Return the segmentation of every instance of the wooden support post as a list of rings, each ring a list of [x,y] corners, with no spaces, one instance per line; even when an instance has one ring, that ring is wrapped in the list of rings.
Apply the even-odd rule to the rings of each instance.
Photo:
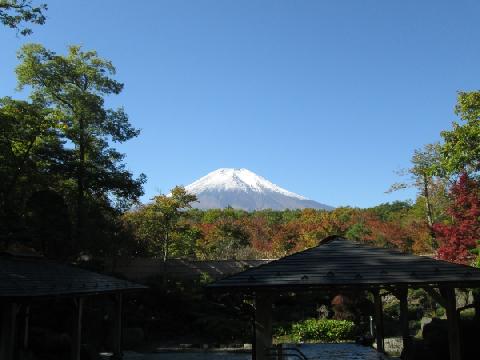
[[[16,303],[5,303],[1,305],[1,316],[2,324],[1,322],[0,343],[0,359],[5,360],[12,360],[14,356],[15,344],[16,325],[16,321],[18,306]]]
[[[26,350],[28,349],[29,343],[29,337],[30,309],[30,305],[25,305],[24,318],[23,345],[23,349]]]
[[[29,348],[30,316],[30,304],[24,304],[18,312],[19,315],[17,321],[20,325],[19,331],[17,333],[20,337],[18,341],[19,351],[18,356],[17,354],[18,359],[28,359],[31,357],[31,353],[28,348]]]
[[[277,344],[276,346],[276,350],[277,360],[284,360],[283,351],[283,344]]]
[[[461,356],[460,335],[459,327],[458,316],[456,308],[456,301],[455,288],[450,287],[446,288],[441,288],[440,291],[446,302],[446,309],[448,328],[449,344],[450,360],[461,360]]]
[[[411,341],[409,329],[408,308],[408,288],[404,287],[397,290],[397,296],[400,301],[400,319],[403,341],[403,349],[405,355],[405,359],[409,359],[410,357]]]
[[[252,360],[256,360],[256,327],[255,310],[255,306],[253,307],[252,322],[251,326],[252,332],[252,341],[251,339],[252,347]]]
[[[113,337],[113,351],[115,359],[123,359],[122,346],[122,318],[123,312],[122,308],[123,302],[123,295],[120,293],[115,295],[115,313]]]
[[[272,298],[270,294],[266,293],[257,293],[255,299],[255,344],[256,360],[268,360],[267,349],[272,346]]]
[[[74,299],[74,313],[72,339],[72,351],[71,356],[72,360],[80,360],[81,352],[81,344],[82,326],[83,306],[84,302],[84,298]]]
[[[473,289],[472,293],[473,299],[473,305],[475,310],[474,321],[478,323],[480,322],[480,289],[476,288],[478,289]]]
[[[379,289],[374,289],[372,292],[374,297],[375,317],[375,331],[377,347],[377,351],[384,353],[385,352],[384,347],[384,334],[383,313],[383,309],[382,298]]]

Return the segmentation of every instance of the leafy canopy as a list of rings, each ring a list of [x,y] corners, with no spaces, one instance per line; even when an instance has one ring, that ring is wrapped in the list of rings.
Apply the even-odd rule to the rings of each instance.
[[[136,235],[140,241],[145,243],[149,253],[155,256],[161,256],[165,262],[169,257],[171,253],[180,252],[178,248],[182,246],[182,238],[181,234],[185,234],[190,239],[192,235],[191,229],[186,223],[182,223],[182,218],[185,214],[185,210],[191,208],[191,203],[197,200],[195,195],[187,193],[183,187],[178,186],[172,189],[170,195],[159,195],[154,197],[152,203],[144,205],[136,211],[132,212],[126,214],[126,221],[134,226]],[[193,233],[193,238],[197,235]]]
[[[19,212],[27,197],[34,191],[43,185],[53,186],[59,169],[59,164],[63,162],[66,154],[63,148],[56,122],[50,110],[41,103],[16,100],[6,97],[0,99],[0,179],[0,215],[5,216],[10,212]]]
[[[32,0],[0,0],[0,22],[7,27],[14,29],[23,36],[32,34],[32,30],[24,25],[24,23],[29,23],[43,25],[46,20],[45,12],[47,9],[47,5],[43,3],[36,6],[32,5]]]
[[[450,190],[452,201],[447,211],[452,220],[452,224],[436,224],[435,229],[438,235],[441,245],[438,251],[439,258],[449,261],[460,263],[469,264],[474,258],[472,250],[478,250],[480,235],[480,206],[479,183],[474,179],[469,178],[467,174],[463,173]]]
[[[475,174],[480,170],[480,91],[475,91],[471,92],[459,92],[455,112],[464,123],[453,122],[453,130],[447,131],[443,131],[441,134],[444,139],[444,144],[442,148],[442,158],[441,167],[448,175],[464,173]]]
[[[21,63],[16,69],[19,90],[28,85],[32,88],[32,99],[43,102],[51,108],[62,132],[62,136],[74,145],[73,156],[74,160],[73,165],[79,198],[85,193],[103,198],[105,201],[116,200],[116,205],[125,207],[142,194],[142,188],[145,178],[143,174],[135,180],[131,173],[127,171],[122,163],[124,156],[110,146],[110,142],[124,142],[138,135],[139,131],[131,126],[129,119],[123,108],[111,109],[106,107],[104,98],[110,95],[120,94],[124,85],[111,77],[115,74],[115,69],[111,62],[102,58],[94,51],[82,51],[81,46],[69,46],[67,55],[63,56],[46,49],[41,44],[27,44],[17,53]]]

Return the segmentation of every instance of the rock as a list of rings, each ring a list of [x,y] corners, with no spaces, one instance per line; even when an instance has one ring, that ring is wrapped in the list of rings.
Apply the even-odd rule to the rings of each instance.
[[[403,341],[402,337],[391,337],[389,338],[385,338],[384,341],[384,348],[387,353],[392,354],[398,355],[401,353],[403,346]]]
[[[422,317],[420,321],[421,329],[423,331],[425,325],[426,325],[432,322],[432,318],[426,317]]]

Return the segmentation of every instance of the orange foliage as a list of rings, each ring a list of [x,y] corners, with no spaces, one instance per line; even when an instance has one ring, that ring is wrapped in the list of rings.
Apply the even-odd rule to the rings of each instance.
[[[324,238],[330,235],[337,235],[344,236],[353,240],[366,242],[375,246],[397,248],[403,251],[423,254],[432,252],[430,234],[427,224],[413,212],[409,213],[410,205],[402,205],[398,210],[387,203],[377,208],[367,209],[339,208],[332,211],[325,211],[310,209],[283,212],[273,211],[265,211],[249,213],[231,209],[223,210],[215,210],[215,214],[201,213],[209,222],[204,222],[197,216],[198,227],[202,233],[202,237],[197,244],[197,253],[199,257],[205,258],[212,257],[215,253],[223,255],[238,250],[240,255],[271,258],[283,256],[315,246]],[[221,246],[229,246],[224,251]]]

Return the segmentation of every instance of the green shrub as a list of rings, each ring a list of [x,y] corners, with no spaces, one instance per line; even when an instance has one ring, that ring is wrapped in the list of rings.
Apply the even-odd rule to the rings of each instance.
[[[384,305],[384,317],[391,319],[399,319],[400,310],[400,306],[399,302],[394,300]]]
[[[445,314],[445,309],[440,307],[436,309],[436,317],[440,318],[444,316]]]
[[[353,338],[355,333],[355,326],[352,321],[344,320],[322,319],[319,320],[315,319],[308,319],[301,322],[293,324],[291,329],[292,337],[296,342],[309,341],[322,341],[333,342],[343,340],[348,340]]]
[[[470,309],[466,309],[461,312],[460,315],[461,319],[474,319],[475,315],[475,309],[471,308]]]

